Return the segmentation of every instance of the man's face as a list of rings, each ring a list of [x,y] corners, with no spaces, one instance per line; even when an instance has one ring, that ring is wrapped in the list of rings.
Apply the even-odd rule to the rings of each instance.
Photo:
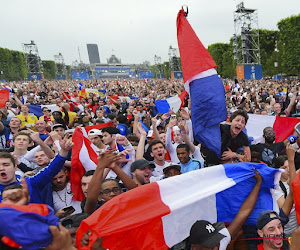
[[[90,176],[83,176],[81,182],[81,187],[83,192],[86,198],[87,196],[88,186],[93,176],[92,175]]]
[[[89,139],[92,143],[98,147],[101,145],[102,141],[100,137],[101,136],[95,135],[92,135],[88,136]]]
[[[59,134],[57,135],[59,135],[63,138],[65,131],[65,129],[61,127],[57,127],[53,130]]]
[[[164,133],[160,133],[159,136],[160,140],[164,143],[165,143],[165,138],[166,134]]]
[[[232,120],[230,130],[231,130],[231,134],[235,136],[237,136],[244,128],[246,124],[245,119],[246,118],[240,115],[238,115]]]
[[[270,246],[271,249],[280,249],[283,245],[283,228],[280,220],[278,219],[274,219],[264,226],[262,230],[258,230],[258,233],[263,239],[264,237],[263,242]],[[273,217],[277,216],[274,214],[269,215],[272,217]]]
[[[288,161],[287,159],[284,163],[284,165],[279,168],[282,169],[286,172],[282,173],[282,175],[280,175],[286,179],[290,178],[289,177],[289,168]]]
[[[116,118],[113,118],[110,122],[114,125],[112,126],[117,126],[118,124],[118,122]]]
[[[274,105],[274,110],[276,114],[279,114],[281,111],[281,105],[278,103]]]
[[[20,120],[17,118],[11,118],[10,122],[9,123],[10,128],[20,128],[21,124]]]
[[[180,131],[176,130],[175,132],[174,130],[173,136],[174,142],[177,143],[182,143],[182,137]]]
[[[46,122],[41,120],[38,120],[35,125],[36,128],[38,132],[45,132],[46,126]]]
[[[152,146],[152,149],[151,156],[155,158],[156,160],[161,161],[165,159],[165,149],[163,145],[164,144],[158,143],[157,144]]]
[[[264,129],[264,135],[265,141],[269,143],[273,143],[275,141],[276,135],[276,134],[273,128],[269,127],[271,128],[268,128]]]
[[[142,184],[142,185],[150,183],[150,179],[152,172],[152,170],[150,166],[147,166],[143,169],[137,169],[132,173],[135,178],[136,178],[138,182]]]
[[[2,192],[2,199],[1,203],[4,204],[21,205],[27,205],[27,204],[29,200],[29,195],[23,195],[20,199],[16,200],[11,199],[9,196],[17,191],[22,192],[22,190],[20,189],[10,189],[8,190],[4,190],[6,191]]]
[[[30,110],[29,109],[28,106],[24,105],[22,105],[21,108],[21,112],[26,113]]]
[[[113,138],[108,132],[104,132],[102,133],[103,135],[103,139],[102,137],[103,142],[105,145],[109,145],[113,140]]]
[[[115,181],[108,181],[104,183],[103,183],[101,187],[101,197],[103,199],[106,201],[110,200],[116,196],[122,193],[122,191],[118,185]],[[102,192],[106,192],[107,190],[108,194]],[[114,191],[116,192],[113,192]]]
[[[190,158],[189,156],[189,152],[184,148],[178,148],[176,149],[178,160],[179,158],[180,163],[184,164],[189,162]]]
[[[27,149],[27,148],[29,144],[29,140],[28,136],[24,135],[20,135],[16,137],[13,143],[14,143],[15,148],[20,149]]]
[[[52,182],[53,188],[59,191],[64,189],[67,183],[67,176],[64,170],[62,170],[53,178]]]
[[[5,185],[9,184],[17,180],[15,174],[16,168],[13,164],[11,160],[12,159],[6,158],[0,158],[0,184]]]
[[[34,154],[34,158],[38,166],[44,166],[48,164],[49,163],[49,159],[43,151],[39,151]]]

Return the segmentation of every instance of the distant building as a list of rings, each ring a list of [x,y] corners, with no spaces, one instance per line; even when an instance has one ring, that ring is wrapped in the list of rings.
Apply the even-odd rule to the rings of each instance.
[[[87,44],[87,47],[89,59],[90,64],[93,64],[100,63],[100,59],[99,55],[98,46],[97,44]]]

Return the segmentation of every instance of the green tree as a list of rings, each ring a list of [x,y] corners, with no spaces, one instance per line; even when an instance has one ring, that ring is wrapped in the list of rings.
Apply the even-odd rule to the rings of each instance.
[[[276,60],[276,51],[275,53],[276,42],[278,38],[279,32],[274,30],[259,29],[260,52],[261,62],[263,69],[264,75],[268,75],[270,76],[278,73],[276,68],[275,68],[274,64]]]
[[[44,70],[44,75],[45,79],[50,79],[48,80],[55,79],[56,79],[57,71],[56,65],[54,61],[48,60],[43,60],[42,62]]]
[[[292,74],[296,74],[300,76],[300,18],[300,13],[299,15],[293,16],[280,20],[277,25],[279,30],[278,47],[279,51],[278,55],[279,59],[278,61],[283,73]]]

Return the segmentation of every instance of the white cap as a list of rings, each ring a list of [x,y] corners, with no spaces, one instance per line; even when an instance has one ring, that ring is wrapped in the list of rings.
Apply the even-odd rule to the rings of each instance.
[[[153,135],[153,130],[149,130],[147,136],[149,138],[151,138]]]
[[[102,134],[101,130],[96,129],[92,129],[88,132],[88,136],[93,135],[103,136],[102,135]]]

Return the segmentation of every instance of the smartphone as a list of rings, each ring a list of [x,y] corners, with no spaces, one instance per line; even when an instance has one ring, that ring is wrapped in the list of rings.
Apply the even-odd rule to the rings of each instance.
[[[65,212],[74,210],[75,211],[74,207],[72,206],[68,206],[61,209],[64,211],[65,211]]]
[[[300,123],[298,123],[295,127],[295,131],[296,131],[299,137],[300,137]]]

